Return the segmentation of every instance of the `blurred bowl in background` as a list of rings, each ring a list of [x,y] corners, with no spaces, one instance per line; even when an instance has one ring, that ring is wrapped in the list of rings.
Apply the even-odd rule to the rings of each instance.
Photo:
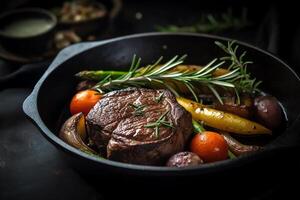
[[[99,2],[91,0],[74,0],[76,1],[64,2],[61,7],[53,9],[53,11],[56,15],[58,19],[58,28],[61,30],[71,30],[80,36],[84,37],[101,31],[106,29],[109,20],[109,16],[108,11],[105,5]]]
[[[53,43],[55,28],[57,24],[57,19],[55,15],[48,11],[40,8],[24,8],[21,9],[10,11],[3,13],[0,17],[0,41],[2,46],[6,49],[12,52],[25,55],[36,54],[42,54],[50,48]]]

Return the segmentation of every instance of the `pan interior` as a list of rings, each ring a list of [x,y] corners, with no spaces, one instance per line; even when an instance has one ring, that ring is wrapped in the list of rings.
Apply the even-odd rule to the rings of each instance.
[[[132,37],[119,40],[113,40],[109,42],[89,49],[67,60],[53,70],[41,85],[37,100],[39,113],[44,123],[54,134],[58,133],[59,128],[65,119],[69,116],[68,109],[69,102],[75,92],[75,88],[78,81],[73,75],[82,70],[108,69],[113,70],[126,70],[129,65],[134,54],[142,58],[142,64],[147,64],[152,63],[162,56],[167,60],[176,55],[182,55],[187,54],[188,56],[184,63],[202,65],[206,64],[215,58],[222,57],[223,53],[219,48],[214,45],[214,41],[218,40],[222,42],[223,39],[210,37],[186,35],[143,35],[145,36]],[[300,112],[300,108],[297,103],[300,102],[300,86],[298,77],[283,63],[271,55],[265,52],[244,44],[239,44],[241,50],[247,51],[247,59],[255,62],[247,68],[255,78],[263,81],[262,85],[262,90],[278,98],[284,107],[288,118],[288,122],[287,126],[290,126],[295,120]],[[271,143],[275,146],[278,141],[282,143],[284,139],[285,132],[280,130],[277,134],[278,138]]]

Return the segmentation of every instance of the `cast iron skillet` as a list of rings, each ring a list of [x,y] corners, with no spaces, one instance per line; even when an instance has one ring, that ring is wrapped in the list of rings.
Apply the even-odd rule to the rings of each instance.
[[[250,173],[256,170],[264,172],[276,157],[275,155],[279,152],[293,147],[295,142],[298,138],[297,133],[293,130],[295,122],[300,112],[300,107],[296,105],[300,100],[300,93],[294,91],[300,91],[300,79],[289,66],[271,54],[258,48],[242,42],[238,42],[240,48],[247,51],[247,57],[256,63],[248,68],[254,76],[263,81],[263,90],[277,97],[284,106],[289,120],[287,130],[283,132],[278,136],[268,145],[264,151],[236,159],[206,164],[202,166],[183,169],[162,167],[134,165],[117,162],[104,159],[100,159],[84,153],[68,145],[57,137],[58,129],[65,117],[61,118],[61,113],[69,102],[74,93],[76,84],[79,81],[74,78],[74,74],[80,70],[93,69],[122,69],[130,64],[133,54],[136,54],[141,57],[143,63],[147,63],[155,61],[158,57],[163,56],[166,58],[170,58],[175,55],[189,54],[186,63],[197,64],[206,64],[214,58],[223,55],[221,50],[214,45],[214,41],[227,42],[227,38],[201,34],[145,33],[117,38],[109,40],[97,42],[82,43],[71,46],[61,51],[38,82],[31,93],[24,102],[23,107],[25,113],[38,127],[46,138],[53,144],[60,149],[64,151],[67,159],[72,161],[72,165],[78,169],[93,174],[115,174],[145,176],[150,176],[154,177],[161,176],[176,177],[187,176],[214,175],[226,172],[230,173],[236,169],[243,173],[243,170],[248,170],[251,166]]]

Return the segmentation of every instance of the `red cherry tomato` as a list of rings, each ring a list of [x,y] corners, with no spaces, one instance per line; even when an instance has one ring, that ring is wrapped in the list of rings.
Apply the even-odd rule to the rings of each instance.
[[[71,101],[70,106],[70,111],[72,115],[76,114],[80,112],[81,112],[86,116],[96,103],[100,100],[102,96],[99,92],[89,89],[88,90],[84,90],[79,92],[75,94]]]
[[[191,151],[195,153],[206,162],[212,162],[217,161],[224,160],[227,158],[228,154],[228,146],[224,138],[220,134],[213,132],[207,131],[203,132],[195,135],[192,140],[190,146]]]

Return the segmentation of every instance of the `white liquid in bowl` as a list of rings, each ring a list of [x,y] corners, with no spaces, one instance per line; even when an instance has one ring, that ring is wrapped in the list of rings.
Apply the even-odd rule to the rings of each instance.
[[[27,37],[37,35],[41,33],[45,32],[50,29],[53,25],[53,22],[49,20],[45,19],[31,18],[25,18],[27,19],[22,19],[13,21],[10,23],[9,23],[3,27],[2,32],[13,37]]]

